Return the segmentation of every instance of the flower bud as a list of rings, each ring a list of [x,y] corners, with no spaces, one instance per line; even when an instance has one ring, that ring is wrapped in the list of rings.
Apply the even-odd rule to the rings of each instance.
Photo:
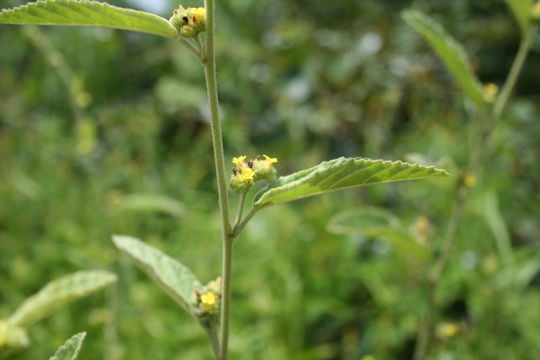
[[[273,164],[278,162],[277,158],[271,158],[264,154],[264,159],[260,159],[259,157],[252,161],[252,168],[254,172],[254,181],[261,180],[266,180],[270,182],[276,180],[276,170],[273,165]]]
[[[184,8],[181,4],[179,8],[175,9],[172,16],[169,21],[172,26],[176,28],[179,33],[184,37],[195,37],[201,32],[205,31],[206,27],[206,8]]]
[[[232,169],[233,173],[230,180],[230,186],[236,193],[241,194],[246,193],[250,189],[254,182],[254,178],[255,174],[250,165],[245,162],[247,156],[241,156],[237,157],[234,157],[232,161],[236,167]]]
[[[212,281],[205,286],[201,289],[196,291],[196,296],[197,296],[195,305],[197,309],[197,316],[204,318],[204,317],[217,315],[219,311],[221,295],[221,278],[218,277],[215,281]]]
[[[486,101],[491,103],[494,102],[498,93],[499,89],[497,85],[493,83],[488,83],[483,86],[484,97]]]

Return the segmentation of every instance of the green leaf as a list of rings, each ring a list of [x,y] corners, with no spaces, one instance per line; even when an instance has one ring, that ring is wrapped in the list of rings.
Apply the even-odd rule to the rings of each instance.
[[[291,201],[338,190],[373,184],[409,180],[448,175],[444,170],[398,161],[393,162],[380,160],[373,160],[361,158],[347,158],[343,157],[322,163],[316,166],[290,175],[278,178],[271,188],[262,194],[254,205],[258,207]]]
[[[403,17],[406,22],[424,37],[445,64],[468,97],[477,104],[481,106],[486,104],[486,99],[484,95],[483,88],[473,71],[466,53],[462,46],[443,29],[442,26],[426,15],[416,10],[408,10],[403,13]]]
[[[116,276],[109,272],[98,270],[80,271],[60,278],[53,281],[48,284],[37,293],[26,300],[23,303],[9,319],[8,321],[16,326],[25,327],[29,326],[43,318],[77,300],[87,296],[95,292],[116,281]]]
[[[49,360],[74,360],[77,358],[83,343],[86,334],[84,331],[73,336],[64,343]]]
[[[164,291],[189,313],[193,315],[195,310],[193,305],[196,300],[195,290],[200,289],[202,285],[187,267],[171,257],[137,239],[125,236],[113,236],[113,241],[118,248],[124,252],[137,263],[142,270],[152,279],[157,282]]]
[[[335,215],[327,224],[327,230],[331,233],[343,235],[361,235],[372,238],[380,238],[387,241],[402,255],[412,255],[416,258],[423,260],[428,259],[430,254],[429,249],[419,244],[416,240],[407,230],[403,228],[398,218],[392,214],[382,209],[368,207],[359,209],[346,210]]]
[[[107,27],[135,31],[157,35],[172,39],[177,39],[177,30],[165,19],[153,14],[135,10],[122,8],[95,1],[53,0],[46,0],[26,4],[26,5],[0,11],[0,23],[9,24],[61,25]]]
[[[533,5],[533,0],[506,0],[507,4],[511,10],[521,30],[522,34],[524,34],[528,31],[531,19],[531,9]]]
[[[123,197],[116,201],[112,205],[112,210],[114,214],[132,211],[135,212],[158,212],[170,215],[176,217],[181,217],[184,213],[184,208],[180,202],[172,198],[157,194],[132,194]]]

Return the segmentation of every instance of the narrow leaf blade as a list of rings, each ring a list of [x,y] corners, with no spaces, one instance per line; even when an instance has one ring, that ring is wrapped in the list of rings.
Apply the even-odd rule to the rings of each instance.
[[[446,171],[432,167],[428,167],[399,161],[393,161],[373,160],[361,158],[339,158],[330,161],[324,162],[312,168],[279,178],[271,189],[262,194],[255,204],[257,206],[264,206],[286,202],[334,191],[373,184],[418,179],[449,175]]]
[[[56,352],[53,356],[48,359],[50,360],[73,360],[77,359],[79,353],[86,335],[84,331],[73,336],[64,343]]]
[[[115,235],[113,239],[114,244],[136,262],[143,271],[153,280],[172,298],[189,313],[193,314],[194,308],[193,304],[196,299],[195,291],[203,286],[189,269],[175,259],[165,254],[159,250],[137,239],[126,236],[119,236]]]
[[[422,35],[441,59],[459,84],[462,89],[469,98],[477,104],[482,106],[486,104],[486,99],[484,95],[483,88],[473,71],[468,57],[464,48],[435,21],[421,12],[414,10],[408,10],[403,13],[404,20],[419,33]]]
[[[528,31],[531,19],[531,9],[533,5],[533,0],[506,0],[506,2],[513,14],[519,26],[521,31],[523,34]]]
[[[80,26],[92,26],[107,27],[134,31],[162,36],[167,38],[176,39],[177,33],[167,20],[156,15],[145,12],[113,6],[101,2],[85,0],[78,1],[72,0],[43,0],[10,9],[5,9],[0,12],[0,23],[9,24],[61,25]]]
[[[9,319],[9,322],[17,326],[26,327],[34,323],[73,302],[89,295],[116,281],[116,275],[105,271],[96,270],[90,271],[82,271],[67,275],[53,281],[48,284],[37,293],[26,300]]]

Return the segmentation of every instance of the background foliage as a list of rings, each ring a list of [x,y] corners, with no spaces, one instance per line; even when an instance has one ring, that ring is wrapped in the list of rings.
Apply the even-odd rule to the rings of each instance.
[[[106,29],[50,28],[28,30],[15,26],[0,27],[0,76],[0,307],[0,318],[6,317],[26,298],[49,280],[80,269],[102,268],[118,273],[119,282],[104,292],[82,301],[34,326],[30,332],[34,346],[14,359],[45,359],[74,332],[88,331],[80,359],[211,359],[211,352],[201,329],[124,257],[119,256],[110,239],[112,233],[134,235],[181,259],[204,283],[219,275],[219,226],[203,76],[196,61],[176,44],[161,38]],[[470,118],[461,92],[427,45],[399,16],[401,10],[414,6],[435,17],[466,47],[481,81],[502,84],[518,45],[520,30],[502,1],[394,1],[304,0],[272,1],[230,0],[218,4],[218,71],[227,156],[263,153],[278,157],[281,175],[342,155],[419,161],[447,168],[456,175],[466,163],[470,134],[480,119]],[[409,359],[414,345],[418,318],[426,308],[422,282],[429,261],[424,251],[442,236],[453,198],[457,177],[344,191],[263,210],[236,243],[234,297],[231,348],[233,359],[359,359],[371,353],[376,359]],[[483,175],[476,181],[448,270],[437,293],[442,311],[436,322],[460,327],[456,336],[437,336],[434,359],[536,359],[540,358],[539,257],[540,172],[539,167],[540,45],[537,41],[518,85],[515,98],[495,134]],[[327,224],[339,211],[366,211],[366,206],[386,208],[414,242],[375,232],[336,230],[336,220]],[[169,3],[161,15],[167,16],[177,3]],[[1,7],[15,6],[24,2],[8,0]],[[111,1],[115,5],[137,7],[133,3]],[[185,5],[198,6],[201,2],[187,1]],[[380,209],[368,211],[381,217]]]

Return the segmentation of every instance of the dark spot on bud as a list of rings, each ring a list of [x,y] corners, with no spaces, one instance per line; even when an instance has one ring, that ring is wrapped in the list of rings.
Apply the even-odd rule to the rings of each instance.
[[[182,21],[183,20],[185,24],[188,24],[189,20],[187,16],[183,16],[185,17],[182,17]]]
[[[234,168],[232,170],[234,176],[238,175],[237,174],[237,170],[238,169]]]
[[[251,160],[247,162],[248,166],[248,167],[252,169],[253,167],[253,161]]]
[[[260,156],[256,156],[256,160],[260,160]]]

